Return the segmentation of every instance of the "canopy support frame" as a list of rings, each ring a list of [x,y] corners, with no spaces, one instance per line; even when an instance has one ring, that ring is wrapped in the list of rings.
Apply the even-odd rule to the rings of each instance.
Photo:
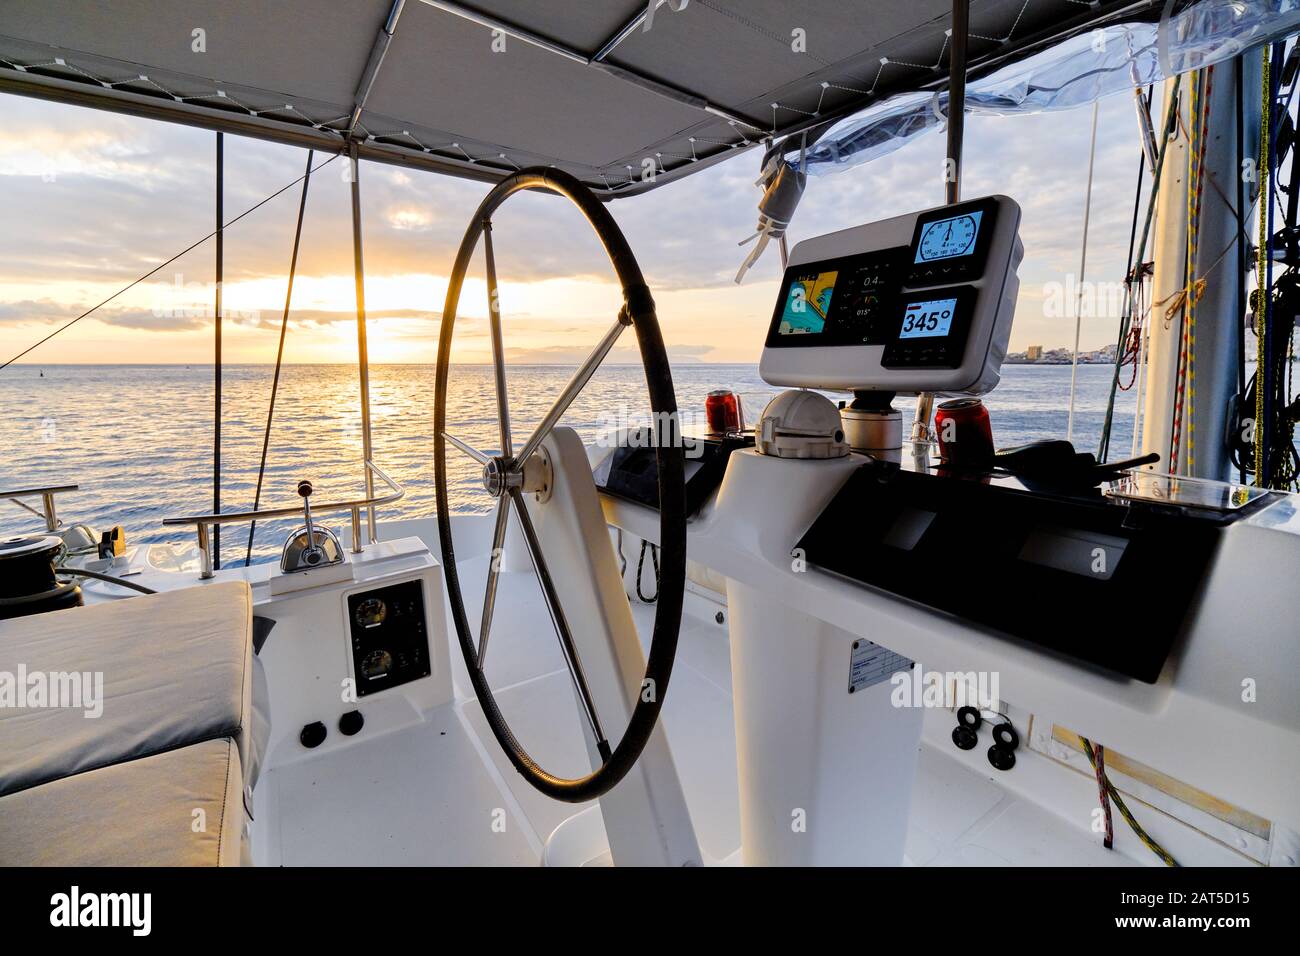
[[[362,113],[381,68],[395,32],[398,20],[402,12],[406,0],[394,0],[389,14],[376,37],[360,80],[354,94],[354,106],[345,136],[350,140],[355,137]]]
[[[952,205],[960,202],[962,152],[964,141],[964,117],[967,76],[967,54],[969,34],[969,0],[953,0],[950,45],[951,49],[948,84],[947,139],[945,168],[945,204]],[[935,395],[929,391],[918,394],[910,438],[913,443],[927,442],[930,437],[930,423],[933,413]]]
[[[215,256],[214,387],[213,487],[213,513],[221,513],[221,442],[223,371],[223,321],[222,296],[224,261],[224,132],[216,131],[215,171],[215,212],[217,228],[215,238]],[[211,543],[213,568],[220,569],[220,528],[214,528]]]
[[[356,297],[359,384],[363,450],[365,493],[367,499],[374,499],[374,478],[369,464],[372,460],[372,435],[369,384],[369,365],[365,302],[361,212],[359,185],[359,162],[357,141],[350,141],[348,149],[351,198],[352,231],[354,255],[354,273]],[[374,503],[366,507],[367,534],[370,543],[377,541]],[[353,541],[354,550],[360,546],[360,542]]]
[[[581,65],[598,69],[607,75],[679,103],[768,136],[773,132],[751,119],[729,109],[718,106],[699,94],[648,75],[632,68],[607,63],[605,57],[632,32],[645,15],[642,11],[622,27],[592,55],[541,35],[511,22],[470,8],[455,0],[419,0],[424,4],[497,31]]]

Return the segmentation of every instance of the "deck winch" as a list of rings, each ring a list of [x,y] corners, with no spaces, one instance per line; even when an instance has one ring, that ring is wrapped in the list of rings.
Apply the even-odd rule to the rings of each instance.
[[[62,539],[55,535],[28,535],[0,540],[0,620],[82,605],[82,589],[74,582],[60,581],[56,576],[56,564],[64,547]]]

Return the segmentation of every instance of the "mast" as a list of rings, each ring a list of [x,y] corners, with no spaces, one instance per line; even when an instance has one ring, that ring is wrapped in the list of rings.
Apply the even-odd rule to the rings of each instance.
[[[1244,176],[1237,150],[1237,108],[1241,102],[1244,148],[1249,157],[1257,152],[1260,110],[1259,85],[1261,58],[1258,49],[1242,57],[1243,94],[1238,97],[1238,72],[1230,61],[1213,69],[1213,87],[1206,103],[1210,110],[1205,155],[1205,186],[1199,226],[1200,237],[1195,274],[1207,280],[1198,305],[1196,387],[1192,399],[1196,441],[1189,475],[1230,481],[1233,468],[1224,439],[1232,400],[1238,393],[1238,370],[1241,359],[1244,288],[1249,275],[1241,268],[1243,235],[1236,209],[1240,193],[1247,195],[1242,221],[1249,210],[1251,190],[1237,188]]]
[[[1182,86],[1176,89],[1174,79],[1165,80],[1163,115],[1168,115],[1170,98],[1178,95],[1177,121],[1169,136],[1153,222],[1153,271],[1150,315],[1148,319],[1147,369],[1141,454],[1156,452],[1161,460],[1148,468],[1165,472],[1171,470],[1169,455],[1172,439],[1181,324],[1176,319],[1166,322],[1165,311],[1186,283],[1187,193],[1188,142],[1184,133],[1189,124],[1187,99]]]
[[[1171,133],[1156,203],[1153,252],[1154,259],[1142,431],[1140,454],[1156,452],[1162,457],[1153,470],[1221,480],[1231,479],[1231,466],[1224,438],[1230,404],[1238,389],[1240,295],[1247,276],[1239,270],[1241,234],[1237,217],[1237,186],[1244,173],[1236,151],[1237,73],[1230,62],[1214,67],[1210,84],[1204,83],[1204,71],[1184,76],[1179,92],[1178,127]],[[1209,109],[1200,168],[1200,213],[1196,220],[1195,261],[1188,263],[1189,199],[1196,201],[1191,182],[1189,133],[1200,142],[1201,117],[1193,130],[1190,109],[1192,84],[1200,84],[1200,110]],[[1242,107],[1247,157],[1258,134],[1259,53],[1244,57]],[[1186,336],[1189,359],[1180,377],[1180,358]],[[1192,297],[1194,321],[1187,325],[1187,304]],[[1174,81],[1165,81],[1166,112]],[[1176,443],[1176,460],[1170,458]]]

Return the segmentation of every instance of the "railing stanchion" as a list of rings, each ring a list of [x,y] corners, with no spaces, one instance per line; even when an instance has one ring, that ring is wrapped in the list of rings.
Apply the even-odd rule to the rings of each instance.
[[[200,577],[205,580],[213,577],[213,566],[209,528],[207,522],[200,522],[196,525],[198,542],[198,547],[200,554]]]
[[[43,518],[47,532],[57,533],[59,521],[54,499],[55,494],[79,490],[79,485],[72,485],[54,485],[8,491],[0,488],[0,501],[12,500],[20,507],[31,514]],[[43,510],[38,513],[35,508],[25,502],[24,498],[34,498],[40,496]]]
[[[361,204],[359,186],[358,142],[354,139],[349,142],[349,154],[351,185],[351,209],[353,240],[358,348],[358,358],[363,454],[363,460],[368,463],[372,456],[372,442],[366,314],[364,290],[364,270],[362,244]],[[368,535],[371,541],[376,540],[374,504],[366,507]],[[365,491],[367,498],[374,498],[373,473],[368,465],[364,470]]]
[[[214,568],[211,530],[219,525],[255,521],[266,521],[299,516],[303,513],[298,506],[242,512],[216,513],[164,518],[163,525],[167,527],[193,526],[197,529],[202,560],[201,577],[212,578]],[[388,493],[380,495],[370,494],[363,498],[318,504],[312,507],[312,516],[349,512],[353,533],[352,553],[362,553],[364,546],[361,534],[361,513],[364,509],[370,515],[376,507],[392,504],[404,498],[405,490],[372,461],[365,463],[366,474],[371,478],[371,488],[376,477],[387,487]],[[35,490],[23,493],[0,493],[0,498],[39,493]]]

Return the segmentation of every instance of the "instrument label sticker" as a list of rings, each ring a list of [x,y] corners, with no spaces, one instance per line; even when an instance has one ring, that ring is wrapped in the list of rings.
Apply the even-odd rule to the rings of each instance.
[[[848,693],[854,693],[888,680],[896,673],[910,670],[915,666],[913,661],[897,653],[866,639],[857,639],[852,644]]]

